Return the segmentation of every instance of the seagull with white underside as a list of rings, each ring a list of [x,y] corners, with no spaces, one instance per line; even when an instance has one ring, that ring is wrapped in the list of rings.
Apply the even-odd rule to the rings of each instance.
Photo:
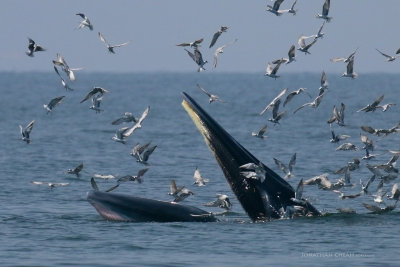
[[[198,70],[196,71],[200,72],[205,70],[204,65],[209,61],[204,61],[201,53],[197,47],[198,46],[196,46],[193,53],[190,51],[186,49],[185,50],[192,59],[198,66]]]
[[[81,164],[80,164],[76,167],[73,169],[68,169],[67,172],[68,174],[72,174],[77,175],[75,176],[79,178],[80,177],[80,173],[82,170],[84,165],[83,164],[82,162]]]
[[[79,13],[75,14],[79,16],[83,19],[77,27],[77,29],[81,29],[85,27],[88,27],[91,31],[93,30],[93,26],[88,18],[85,14],[81,13]]]
[[[57,183],[49,182],[35,181],[31,181],[32,184],[37,185],[46,185],[50,187],[52,189],[59,186],[67,186],[70,184],[68,183]]]
[[[218,102],[223,102],[218,95],[215,95],[210,93],[198,84],[197,83],[197,87],[204,93],[209,97],[209,102],[210,104],[215,101]]]
[[[307,54],[311,54],[308,50],[316,43],[318,39],[313,36],[300,36],[298,40],[298,44],[299,46],[298,50],[305,53],[307,56]],[[306,44],[306,40],[310,38],[313,38],[313,41],[309,42],[311,43]]]
[[[47,110],[47,114],[51,112],[56,106],[60,104],[65,96],[61,96],[57,97],[51,100],[47,105],[45,104],[42,106]]]
[[[301,106],[294,111],[293,114],[294,114],[300,110],[301,109],[307,106],[312,107],[310,108],[315,108],[315,109],[319,106],[321,102],[323,97],[326,93],[323,93],[319,95],[311,102],[306,103]]]
[[[395,60],[400,56],[398,55],[392,56],[382,52],[380,50],[376,49],[380,54],[386,58],[387,62],[391,62]]]
[[[129,44],[129,40],[128,42],[125,42],[120,44],[110,45],[104,37],[99,31],[98,34],[98,35],[100,39],[106,46],[109,52],[115,54],[114,48],[120,47]]]
[[[275,158],[273,158],[274,161],[277,166],[284,172],[285,176],[284,178],[288,179],[293,177],[292,171],[293,173],[293,168],[296,163],[296,153],[294,153],[291,158],[288,165],[286,165],[279,160]]]
[[[84,102],[96,94],[100,94],[98,95],[101,96],[108,92],[107,90],[101,87],[95,87],[79,102],[82,103]]]
[[[213,68],[216,68],[218,60],[218,58],[219,54],[223,53],[224,49],[228,46],[233,44],[238,40],[236,39],[230,43],[217,48],[214,53],[214,57]]]
[[[66,61],[65,60],[61,55],[57,53],[56,57],[57,57],[56,59],[52,61],[54,65],[59,66],[62,68],[62,69],[68,76],[71,81],[75,81],[75,76],[73,71],[81,70],[84,68],[70,68]]]
[[[300,88],[297,90],[295,90],[288,94],[283,104],[283,106],[284,108],[286,104],[292,100],[294,96],[298,95],[303,92],[305,92],[311,99],[311,95],[306,91],[306,88]]]
[[[338,62],[342,62],[347,63],[354,58],[356,51],[357,53],[358,48],[356,48],[355,51],[354,51],[347,57],[341,57],[331,58],[330,61],[335,63]]]
[[[268,136],[264,135],[267,129],[267,124],[266,124],[257,132],[252,132],[252,136],[257,137],[263,139],[268,138],[266,137]]]
[[[278,100],[287,92],[288,88],[286,88],[278,94],[263,110],[259,113],[259,115],[263,115],[266,111],[272,107],[274,107]]]
[[[64,79],[60,74],[56,66],[53,66],[56,73],[59,77],[61,80],[61,82],[64,88],[68,91],[73,91],[73,89],[68,85]]]
[[[187,46],[196,48],[199,47],[202,42],[203,42],[203,38],[196,40],[192,42],[186,42],[175,45],[178,46],[185,47]]]
[[[279,108],[281,101],[279,98],[274,105],[273,108],[272,113],[272,117],[268,119],[270,121],[276,124],[279,124],[279,121],[286,115],[286,111],[285,111],[278,113]]]
[[[143,178],[142,180],[143,175],[147,172],[149,168],[146,168],[139,170],[136,176],[131,175],[127,175],[120,177],[117,181],[118,183],[131,181],[135,181],[139,183],[139,184],[143,182]]]
[[[28,51],[26,51],[26,54],[31,57],[34,57],[34,53],[37,52],[42,51],[46,51],[46,49],[39,45],[35,43],[35,41],[30,38],[28,38],[29,42],[28,47]]]
[[[323,19],[327,22],[330,22],[332,19],[333,18],[328,16],[328,15],[330,7],[330,0],[325,0],[324,4],[322,8],[322,14],[317,14],[317,16],[315,17]]]
[[[125,112],[124,115],[119,118],[114,120],[111,124],[114,125],[118,125],[122,123],[137,122],[137,120],[133,115],[133,114],[129,112]]]
[[[354,66],[354,57],[348,62],[346,72],[345,71],[342,75],[342,77],[349,77],[353,79],[357,78],[358,76],[358,74],[354,72],[353,68]]]
[[[95,110],[96,113],[99,113],[103,111],[104,110],[100,109],[100,105],[103,99],[103,95],[93,95],[92,98],[92,104],[89,108],[93,110]]]
[[[277,70],[278,72],[280,65],[284,62],[282,61],[278,61],[276,65],[275,64],[274,68],[270,62],[268,62],[266,69],[265,75],[263,76],[267,76],[275,79],[275,80],[281,76],[278,76],[277,74]]]
[[[200,173],[199,169],[196,167],[193,178],[195,179],[193,180],[195,180],[193,184],[197,184],[199,186],[205,186],[208,181],[209,183],[209,179],[204,178]]]
[[[35,120],[33,120],[29,123],[28,123],[26,127],[24,128],[20,125],[19,124],[20,132],[22,138],[20,138],[28,144],[31,142],[30,138],[30,134],[32,130],[33,126],[35,122]]]
[[[224,194],[216,194],[217,198],[216,200],[209,202],[204,204],[204,206],[211,207],[218,207],[226,210],[230,210],[232,205],[230,201],[228,196]]]
[[[279,10],[280,6],[284,0],[275,0],[274,4],[273,6],[269,5],[267,5],[267,11],[268,11],[276,15],[276,16],[280,16],[285,13],[287,13],[290,11],[288,10]]]

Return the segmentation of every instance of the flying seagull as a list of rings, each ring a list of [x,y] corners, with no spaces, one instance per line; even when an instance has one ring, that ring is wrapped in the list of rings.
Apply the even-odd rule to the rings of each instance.
[[[194,50],[194,53],[191,52],[186,49],[185,50],[192,59],[198,66],[198,70],[196,71],[200,72],[204,70],[205,70],[204,66],[207,62],[208,61],[204,61],[201,53],[196,46]]]
[[[326,74],[324,70],[321,75],[321,78],[319,90],[319,95],[323,94],[328,88],[329,87],[329,83],[327,81]]]
[[[50,187],[52,189],[58,186],[67,186],[70,184],[68,183],[57,183],[49,182],[35,181],[31,181],[32,184],[37,185],[46,185]]]
[[[29,42],[28,47],[28,51],[26,51],[26,54],[31,57],[34,57],[34,52],[42,51],[46,51],[46,49],[41,46],[36,44],[35,41],[30,38],[28,38]]]
[[[329,22],[332,20],[332,17],[328,17],[329,10],[330,6],[330,0],[326,0],[324,3],[324,4],[322,8],[322,14],[317,14],[317,16],[315,17],[323,19],[326,21]]]
[[[227,210],[231,210],[230,209],[232,205],[230,201],[228,196],[224,194],[217,194],[217,199],[211,202],[204,204],[204,206],[211,207],[217,207],[222,208]]]
[[[357,111],[358,112],[362,111],[366,112],[375,111],[378,106],[383,99],[384,97],[384,95],[382,95],[376,99],[372,104],[369,104],[366,106]]]
[[[64,88],[68,91],[73,91],[73,90],[66,82],[60,74],[56,66],[53,66],[55,71],[60,78],[61,80],[61,82]]]
[[[217,48],[214,53],[214,57],[213,68],[216,68],[218,60],[218,58],[219,54],[223,53],[223,50],[228,46],[236,42],[237,40],[236,38],[234,41],[230,43]]]
[[[356,51],[357,53],[358,47],[356,50],[351,53],[348,57],[343,57],[331,58],[330,61],[335,63],[338,62],[343,62],[347,63],[354,58]]]
[[[267,124],[266,124],[257,132],[252,132],[252,136],[257,137],[263,139],[268,138],[266,137],[268,136],[264,135],[267,129]]]
[[[266,111],[272,107],[274,107],[278,100],[287,92],[288,88],[286,88],[278,94],[263,110],[259,113],[259,115],[263,115]]]
[[[108,92],[107,90],[101,87],[95,87],[85,96],[86,97],[79,102],[82,103],[84,102],[93,96],[98,93],[101,96]]]
[[[194,178],[195,182],[192,184],[197,184],[199,186],[205,186],[208,181],[209,183],[209,179],[203,178],[201,174],[200,173],[199,169],[196,167],[193,178]]]
[[[211,103],[215,101],[218,102],[223,102],[219,97],[218,95],[211,94],[198,84],[197,83],[197,87],[209,97],[209,103]]]
[[[267,5],[267,11],[268,11],[276,15],[276,16],[280,16],[285,13],[289,12],[289,10],[279,10],[280,6],[284,0],[275,0],[274,4],[273,6]]]
[[[358,74],[354,72],[353,68],[354,64],[354,57],[348,62],[347,67],[347,71],[342,74],[342,77],[349,77],[353,79],[357,78]]]
[[[93,95],[92,98],[92,104],[89,108],[96,111],[96,113],[99,113],[103,111],[104,110],[100,109],[100,106],[103,99],[103,95]]]
[[[228,27],[226,26],[221,26],[219,30],[214,34],[211,42],[209,48],[213,47],[219,37],[222,33],[227,31],[228,29]]]
[[[75,81],[75,76],[73,71],[81,70],[83,68],[70,68],[68,64],[67,64],[65,60],[61,55],[57,53],[57,57],[56,60],[53,60],[53,64],[57,66],[60,66],[62,69],[68,76],[71,81]]]
[[[268,120],[274,123],[275,123],[279,124],[279,120],[280,120],[285,116],[286,112],[287,111],[285,111],[278,113],[279,107],[281,101],[279,98],[274,105],[272,112],[272,118],[269,118]]]
[[[181,43],[176,45],[176,46],[180,46],[185,47],[187,46],[196,48],[200,46],[200,42],[201,43],[203,42],[203,38],[196,40],[192,42],[186,43]]]
[[[285,177],[286,179],[289,178],[293,177],[292,173],[294,165],[295,165],[296,161],[296,153],[294,153],[291,158],[288,165],[287,166],[284,164],[279,160],[275,158],[273,158],[274,161],[277,166],[283,171],[286,176]]]
[[[298,43],[299,47],[298,50],[305,53],[306,54],[311,54],[308,50],[311,46],[315,44],[317,40],[317,38],[314,38],[313,41],[308,44],[306,44],[305,40],[311,38],[315,37],[313,36],[300,36],[299,40],[298,38]]]
[[[174,179],[171,179],[170,184],[170,192],[167,194],[173,196],[173,197],[177,197],[180,192],[181,192],[184,187],[184,186],[177,187],[176,183]]]
[[[78,166],[73,169],[68,169],[67,172],[69,174],[74,174],[77,176],[75,177],[80,177],[80,172],[82,171],[83,167],[83,163],[79,164]]]
[[[93,30],[93,26],[87,16],[82,13],[77,13],[76,15],[80,16],[83,19],[77,27],[77,29],[81,29],[85,27],[88,27],[91,31]]]
[[[323,96],[327,93],[323,93],[323,94],[318,95],[312,102],[306,103],[301,106],[294,111],[293,113],[295,113],[299,111],[301,109],[307,106],[309,106],[313,108],[317,108],[320,104],[322,100]]]
[[[121,44],[111,45],[107,42],[103,35],[99,32],[98,31],[98,35],[100,39],[106,46],[109,52],[115,54],[114,48],[124,46],[128,44],[129,42],[130,41],[122,43]]]
[[[148,171],[149,168],[145,168],[140,170],[139,170],[136,176],[128,175],[123,176],[118,179],[117,181],[118,183],[122,182],[135,181],[139,183],[141,183],[143,182],[142,178],[144,174]]]
[[[114,120],[111,124],[114,125],[118,125],[122,123],[135,122],[137,122],[137,119],[132,115],[133,114],[129,112],[125,112],[124,115],[119,118]]]
[[[295,0],[292,5],[290,9],[287,11],[293,15],[297,15],[296,14],[298,10],[295,10],[294,8],[297,2],[297,0]]]
[[[322,39],[325,34],[325,33],[322,32],[322,30],[326,22],[325,20],[322,25],[320,27],[316,35],[313,36],[316,38],[320,38]]]
[[[289,50],[288,53],[288,58],[283,58],[273,61],[272,64],[284,63],[288,64],[294,61],[296,61],[295,56],[295,47],[296,46],[292,45]]]
[[[31,140],[30,139],[30,133],[32,129],[35,122],[35,120],[33,120],[29,123],[28,123],[26,127],[24,128],[20,125],[19,124],[20,131],[22,138],[23,141],[27,142],[27,144],[29,144]]]
[[[311,95],[307,92],[306,93],[306,88],[300,88],[297,90],[295,90],[288,94],[283,104],[283,107],[290,101],[292,100],[294,96],[298,95],[303,92],[305,92],[311,99]]]
[[[282,63],[282,61],[279,61],[273,68],[271,63],[269,63],[267,64],[265,76],[266,76],[276,79],[280,77],[276,74],[279,68]]]
[[[395,59],[399,57],[400,56],[395,55],[397,56],[392,56],[384,53],[377,49],[376,49],[382,56],[386,57],[387,61],[390,62],[394,61]]]
[[[333,130],[332,128],[331,131],[331,137],[330,142],[333,143],[337,143],[341,140],[344,140],[350,137],[349,135],[336,135],[334,131]]]
[[[51,100],[47,105],[45,104],[42,106],[47,110],[47,114],[51,112],[58,104],[60,104],[65,96],[61,96],[57,97]]]
[[[336,121],[339,126],[345,126],[344,121],[344,116],[345,104],[341,103],[341,107],[340,112],[336,107],[336,105],[334,105],[332,117],[326,122],[329,124],[330,124]]]

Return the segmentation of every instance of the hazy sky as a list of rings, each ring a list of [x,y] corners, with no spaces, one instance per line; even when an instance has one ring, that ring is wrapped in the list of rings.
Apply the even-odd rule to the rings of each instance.
[[[129,0],[70,0],[66,1],[54,0],[23,1],[9,0],[2,0],[0,12],[0,31],[2,38],[0,53],[0,71],[53,71],[51,60],[59,53],[64,56],[70,67],[83,67],[85,71],[145,72],[152,71],[190,72],[197,70],[197,66],[182,48],[174,45],[183,42],[188,42],[204,37],[202,49],[203,57],[210,62],[205,66],[208,72],[264,72],[267,62],[287,55],[288,48],[294,43],[298,48],[297,41],[300,35],[311,35],[316,33],[323,21],[316,18],[316,14],[321,12],[324,0],[298,0],[297,7],[299,13],[295,16],[288,14],[278,17],[266,11],[266,6],[271,1],[217,0],[189,1],[177,0],[145,0],[141,1]],[[343,63],[334,64],[329,61],[330,57],[346,56],[359,47],[355,61],[355,71],[359,73],[366,72],[400,72],[400,60],[388,63],[374,48],[393,55],[400,46],[400,33],[398,29],[400,22],[400,0],[332,0],[329,14],[334,19],[324,27],[325,37],[317,42],[310,50],[311,56],[296,51],[297,62],[284,67],[286,72],[312,71],[319,72],[323,70],[340,74],[346,70]],[[25,54],[28,43],[27,36],[46,48],[47,52],[39,52],[32,59]],[[99,30],[111,44],[131,41],[129,45],[116,49],[116,54],[109,54],[105,46],[98,38]],[[212,69],[213,53],[217,47],[230,42],[238,37],[236,44],[226,48],[220,59],[216,69]],[[80,19],[78,12],[86,13],[94,26],[94,30],[76,29]],[[212,49],[208,48],[213,34],[222,25],[231,27],[223,34]],[[285,0],[280,8],[289,8],[294,0]]]

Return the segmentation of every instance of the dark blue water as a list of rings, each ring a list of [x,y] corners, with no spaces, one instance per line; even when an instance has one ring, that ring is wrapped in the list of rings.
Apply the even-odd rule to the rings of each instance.
[[[340,264],[362,265],[396,265],[399,261],[399,208],[387,214],[370,214],[361,203],[374,203],[371,196],[342,200],[333,192],[320,190],[315,186],[306,186],[304,194],[320,211],[333,214],[317,218],[303,218],[292,220],[279,220],[266,223],[252,223],[232,193],[219,167],[195,126],[181,105],[183,90],[195,98],[216,120],[254,155],[279,174],[283,174],[273,162],[273,156],[287,163],[293,153],[298,153],[293,176],[288,182],[295,187],[301,178],[306,179],[327,172],[333,182],[341,177],[332,173],[356,157],[361,158],[364,154],[360,139],[361,125],[369,125],[375,128],[390,128],[400,121],[398,105],[385,112],[360,113],[356,111],[384,93],[385,97],[382,103],[398,102],[400,79],[398,75],[379,74],[375,75],[362,74],[355,80],[340,78],[340,74],[328,73],[330,89],[318,109],[305,108],[293,115],[297,107],[310,100],[306,94],[297,96],[283,109],[288,111],[279,126],[268,123],[267,140],[251,137],[251,132],[259,130],[271,115],[270,111],[261,116],[257,114],[283,89],[289,86],[289,91],[305,86],[314,98],[318,92],[320,73],[287,74],[276,80],[266,78],[261,74],[217,74],[197,73],[133,74],[78,73],[76,81],[70,85],[76,90],[68,93],[63,89],[55,73],[0,73],[0,164],[1,168],[0,191],[0,264],[16,266],[94,265],[177,266],[203,265],[220,266],[317,265],[336,266]],[[168,194],[170,179],[175,179],[178,185],[185,185],[196,194],[184,202],[214,212],[219,212],[218,208],[208,208],[201,205],[214,199],[216,193],[229,194],[234,209],[218,223],[118,223],[105,221],[86,200],[86,194],[91,188],[89,180],[94,173],[118,175],[134,175],[143,167],[128,154],[137,142],[144,143],[150,141],[158,146],[149,160],[151,164],[142,184],[128,183],[121,185],[115,192],[170,201]],[[149,104],[152,110],[140,129],[129,137],[126,145],[110,140],[118,127],[111,125],[111,121],[127,111],[139,116]],[[340,106],[341,101],[346,104],[345,127],[333,126],[336,133],[351,135],[348,141],[360,147],[359,151],[334,151],[338,145],[329,143],[330,129],[327,121],[332,113],[333,105]],[[375,153],[380,155],[370,160],[369,164],[385,163],[391,158],[388,149],[399,150],[399,134],[393,134],[386,137],[369,136],[376,145]],[[101,106],[104,112],[97,114],[89,108],[90,102],[78,103],[94,85],[108,89]],[[350,174],[355,187],[345,189],[346,193],[360,192],[359,179],[366,181],[371,175],[362,160],[360,169]],[[28,145],[20,139],[18,124],[24,125],[36,119],[31,135],[32,142]],[[193,173],[196,167],[211,181],[204,187],[193,186]],[[208,103],[208,98],[196,87],[197,83],[221,97],[226,103]],[[43,107],[51,98],[66,95],[65,100],[48,115]],[[32,181],[68,182],[69,186],[52,189],[46,186],[32,185]],[[81,179],[68,174],[66,170],[82,162],[84,166]],[[358,214],[337,214],[337,208],[353,208]],[[111,187],[114,181],[98,181],[100,189]],[[395,180],[383,186],[385,190],[391,188]],[[377,181],[370,186],[375,191]]]

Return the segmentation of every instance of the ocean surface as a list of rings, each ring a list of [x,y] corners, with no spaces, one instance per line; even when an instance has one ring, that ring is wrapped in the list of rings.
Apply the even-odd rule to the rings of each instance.
[[[367,266],[398,266],[400,261],[400,206],[390,213],[372,214],[361,203],[375,204],[371,195],[364,195],[354,199],[340,199],[337,193],[321,190],[315,185],[305,186],[303,195],[326,215],[320,217],[276,220],[264,223],[251,222],[230,189],[215,159],[188,115],[181,105],[183,91],[189,94],[235,138],[261,161],[283,177],[283,173],[273,162],[274,157],[287,164],[293,153],[297,152],[297,161],[293,171],[294,177],[287,181],[295,188],[300,180],[327,173],[331,182],[343,177],[332,173],[355,158],[362,158],[365,153],[360,139],[361,125],[368,125],[375,128],[391,128],[400,121],[400,76],[395,74],[361,74],[354,80],[343,78],[337,73],[327,73],[329,90],[316,110],[307,106],[293,115],[296,108],[312,100],[306,93],[298,95],[281,110],[287,110],[286,115],[277,126],[268,121],[272,111],[259,115],[267,104],[286,87],[291,91],[304,86],[313,98],[317,97],[321,73],[284,74],[277,80],[266,77],[261,73],[128,73],[118,74],[77,72],[75,83],[68,82],[75,91],[65,91],[55,73],[24,73],[2,72],[0,76],[0,170],[0,266],[58,266],[62,265],[95,266],[266,266],[286,265],[291,266],[336,265]],[[150,142],[158,147],[149,159],[149,171],[145,174],[143,183],[123,183],[115,192],[155,199],[172,200],[168,194],[170,180],[175,179],[178,185],[184,185],[196,194],[182,202],[217,213],[223,210],[202,205],[214,199],[217,192],[229,195],[233,206],[231,212],[219,217],[220,221],[215,223],[138,223],[112,222],[104,220],[86,200],[86,193],[91,190],[90,179],[94,174],[134,175],[144,166],[136,162],[129,154],[135,144]],[[392,134],[385,137],[366,134],[374,141],[376,157],[368,161],[362,160],[359,169],[350,173],[353,186],[342,190],[347,194],[361,192],[360,179],[365,183],[372,176],[365,164],[384,164],[393,156],[387,151],[400,149],[400,134]],[[127,111],[139,117],[148,105],[152,108],[141,129],[134,132],[125,145],[111,139],[117,129],[124,125],[115,126],[110,123]],[[327,121],[331,116],[334,104],[339,108],[342,101],[346,106],[344,128],[332,123],[332,128],[338,134],[346,134],[352,136],[347,140],[358,147],[358,151],[335,151],[339,144],[330,143],[331,129]],[[90,101],[79,103],[94,86],[106,88],[109,92],[105,94],[101,106],[104,111],[99,114],[90,109]],[[384,113],[380,110],[367,113],[356,111],[383,95],[383,103],[397,103]],[[35,119],[30,145],[22,142],[18,125],[24,126]],[[192,185],[195,167],[210,181],[203,188]],[[64,95],[64,101],[49,114],[43,108],[52,98]],[[208,103],[208,97],[197,88],[196,84],[219,96],[224,103]],[[34,185],[30,181],[62,182],[70,185],[51,189],[45,185]],[[267,122],[267,139],[252,138],[251,131],[257,131]],[[82,162],[84,166],[80,179],[65,172],[75,167]],[[113,180],[105,181],[97,180],[101,191],[115,184]],[[338,213],[338,208],[351,208],[357,212],[352,214]],[[391,189],[396,179],[384,184],[384,191]],[[373,195],[379,183],[377,178],[370,188]],[[386,205],[395,204],[384,196]]]

